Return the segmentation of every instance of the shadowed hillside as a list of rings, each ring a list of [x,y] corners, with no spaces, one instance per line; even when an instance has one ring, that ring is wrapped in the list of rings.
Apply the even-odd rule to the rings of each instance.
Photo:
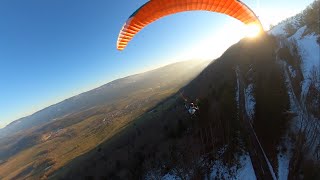
[[[213,62],[195,79],[188,85],[181,90],[188,99],[194,102],[198,101],[200,108],[199,116],[192,118],[188,114],[184,106],[184,102],[178,93],[152,111],[135,120],[133,124],[111,140],[106,142],[86,155],[78,158],[52,177],[59,177],[60,172],[62,177],[73,178],[77,178],[89,176],[98,178],[103,177],[107,179],[139,179],[143,177],[148,177],[148,171],[159,175],[168,173],[173,171],[179,177],[193,176],[197,179],[206,176],[210,176],[210,174],[206,174],[214,164],[214,161],[220,159],[216,155],[221,148],[225,150],[222,156],[223,163],[230,165],[236,163],[240,160],[235,154],[245,154],[247,147],[246,132],[241,124],[240,116],[238,112],[236,96],[237,79],[235,70],[237,66],[241,66],[241,70],[245,71],[253,62],[256,65],[275,64],[275,56],[272,52],[276,47],[276,43],[274,38],[268,36],[264,36],[259,39],[254,41],[245,39],[228,49],[221,58]],[[278,101],[287,105],[287,101],[279,99]],[[264,123],[263,119],[254,122]],[[198,171],[196,175],[189,170]],[[230,171],[230,177],[236,176]],[[203,162],[196,162],[204,157]],[[250,48],[256,49],[249,52]],[[274,66],[270,65],[270,69],[265,70],[270,70]],[[259,57],[259,61],[254,58]]]

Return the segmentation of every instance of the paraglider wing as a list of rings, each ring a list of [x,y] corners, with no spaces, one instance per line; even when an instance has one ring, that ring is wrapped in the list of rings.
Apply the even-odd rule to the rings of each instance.
[[[202,10],[207,11],[222,13],[230,16],[235,18],[248,25],[251,24],[257,24],[261,27],[261,24],[259,20],[252,10],[239,0],[150,0],[133,13],[128,19],[121,30],[118,38],[117,45],[117,50],[122,50],[126,47],[128,43],[138,32],[149,24],[165,16],[181,12],[188,11]]]

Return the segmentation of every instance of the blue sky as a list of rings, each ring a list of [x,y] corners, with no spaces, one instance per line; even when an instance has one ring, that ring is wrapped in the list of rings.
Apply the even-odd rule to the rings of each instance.
[[[0,128],[12,121],[24,116],[30,115],[38,110],[72,96],[99,86],[118,78],[181,60],[196,59],[213,59],[220,55],[227,47],[239,39],[237,29],[243,24],[227,16],[215,13],[203,12],[188,12],[166,17],[150,25],[144,29],[132,40],[124,51],[120,52],[116,50],[116,44],[118,33],[126,19],[147,0],[28,0],[0,0]],[[242,0],[253,9],[260,18],[264,26],[268,27],[270,23],[275,24],[286,17],[296,14],[305,8],[313,0]],[[223,42],[223,46],[216,47],[216,41]],[[236,36],[225,38],[230,33]]]

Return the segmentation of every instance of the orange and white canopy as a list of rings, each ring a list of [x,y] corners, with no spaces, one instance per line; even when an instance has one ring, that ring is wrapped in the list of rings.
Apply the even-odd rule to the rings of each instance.
[[[221,13],[228,15],[239,20],[245,24],[249,25],[252,24],[257,24],[261,27],[261,23],[253,11],[247,6],[239,0],[150,0],[133,13],[128,19],[121,30],[118,38],[117,45],[117,50],[123,50],[127,45],[130,41],[138,32],[149,24],[165,16],[171,15],[177,13],[187,11],[193,11],[200,10]]]

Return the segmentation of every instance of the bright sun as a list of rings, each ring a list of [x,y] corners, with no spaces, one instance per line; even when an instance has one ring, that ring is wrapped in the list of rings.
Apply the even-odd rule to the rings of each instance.
[[[218,57],[227,49],[233,44],[237,43],[240,40],[245,37],[252,38],[258,37],[263,30],[260,25],[255,23],[247,25],[243,24],[239,22],[240,23],[234,23],[226,24],[217,31],[216,32],[213,28],[208,34],[204,35],[204,38],[195,43],[191,46],[185,49],[179,54],[177,55],[177,59],[182,59],[186,60],[193,59],[213,59]]]
[[[247,37],[253,38],[254,37],[258,36],[261,31],[261,29],[259,25],[257,24],[250,24],[246,26],[245,35]]]

